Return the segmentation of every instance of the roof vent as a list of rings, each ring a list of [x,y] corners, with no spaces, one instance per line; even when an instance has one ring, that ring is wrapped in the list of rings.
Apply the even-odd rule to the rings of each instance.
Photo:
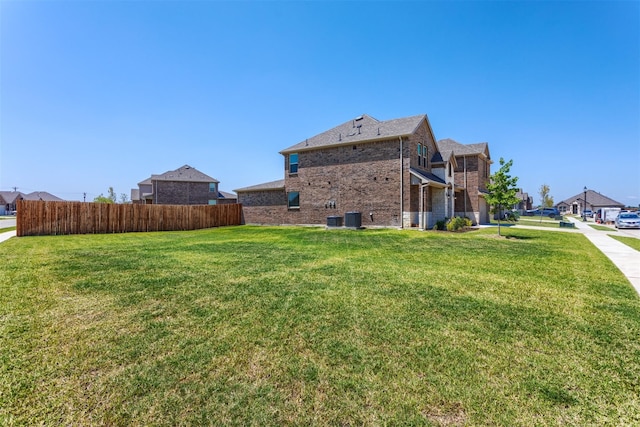
[[[380,129],[378,126],[377,135],[380,135]]]

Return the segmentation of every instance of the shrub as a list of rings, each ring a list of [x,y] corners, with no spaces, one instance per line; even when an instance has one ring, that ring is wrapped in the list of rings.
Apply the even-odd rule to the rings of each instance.
[[[433,228],[433,230],[445,230],[446,224],[446,220],[440,220],[438,221],[437,221]]]
[[[447,230],[450,231],[456,231],[462,229],[464,229],[466,225],[466,218],[459,217],[455,217],[450,220],[447,224]]]

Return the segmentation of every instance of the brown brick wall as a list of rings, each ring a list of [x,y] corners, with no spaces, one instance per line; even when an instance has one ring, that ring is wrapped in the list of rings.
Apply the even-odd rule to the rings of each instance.
[[[158,181],[154,181],[154,190],[153,203],[160,204],[189,205],[205,205],[209,204],[209,200],[217,200],[217,192],[209,192],[209,183],[203,182]]]
[[[329,148],[299,153],[299,174],[291,175],[285,173],[287,191],[298,191],[300,195],[300,209],[296,212],[289,211],[288,216],[293,220],[285,223],[325,224],[327,216],[339,215],[343,217],[346,212],[357,211],[362,213],[363,225],[400,225],[400,182],[399,139]],[[404,178],[408,186],[408,176]],[[369,214],[373,212],[373,222]]]

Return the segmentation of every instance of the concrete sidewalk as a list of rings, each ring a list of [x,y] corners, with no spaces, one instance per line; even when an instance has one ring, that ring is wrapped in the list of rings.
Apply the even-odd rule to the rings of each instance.
[[[17,236],[16,235],[16,230],[12,230],[14,231],[3,232],[5,233],[0,233],[0,242],[2,242],[9,239],[9,238]]]
[[[573,222],[579,231],[583,233],[595,246],[609,258],[628,279],[640,296],[640,252],[614,239],[608,235],[606,231],[595,230],[586,223],[572,217],[568,217],[569,221]]]

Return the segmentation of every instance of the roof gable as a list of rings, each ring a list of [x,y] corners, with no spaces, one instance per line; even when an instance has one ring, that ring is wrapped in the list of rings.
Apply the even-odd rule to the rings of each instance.
[[[283,150],[279,153],[283,154],[309,150],[331,146],[336,146],[375,141],[410,135],[415,132],[423,120],[427,120],[426,115],[420,115],[384,121],[380,121],[368,115],[364,114],[355,118],[333,128]]]
[[[476,143],[472,144],[462,144],[452,139],[447,138],[437,141],[438,150],[444,152],[448,151],[452,151],[456,156],[471,155],[482,155],[490,159],[490,156],[487,142]]]
[[[39,192],[37,191],[24,195],[24,200],[33,200],[38,201],[36,200],[49,201],[62,201],[64,200],[60,198],[47,192]]]
[[[219,181],[207,175],[188,165],[185,165],[173,171],[168,171],[162,174],[152,176],[146,180],[140,182],[139,185],[149,184],[153,181],[173,181],[192,182],[196,182],[219,183]]]
[[[593,190],[586,190],[586,200],[588,205],[595,206],[623,207],[625,205],[612,199]],[[585,196],[584,191],[579,193],[574,196],[564,200],[557,204],[565,204],[570,205],[577,201],[579,201],[581,204]]]

